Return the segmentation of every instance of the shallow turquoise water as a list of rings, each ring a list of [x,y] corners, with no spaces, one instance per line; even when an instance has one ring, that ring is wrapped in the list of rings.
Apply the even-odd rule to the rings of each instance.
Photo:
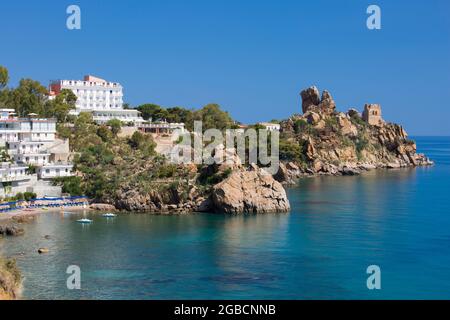
[[[288,190],[293,210],[288,214],[237,216],[202,214],[183,216],[124,215],[107,220],[99,215],[89,215],[95,220],[92,225],[80,225],[75,222],[81,215],[63,216],[57,213],[43,213],[35,223],[27,225],[25,237],[0,240],[0,250],[16,257],[25,275],[24,294],[26,298],[39,299],[170,299],[368,299],[425,298],[450,299],[450,205],[448,199],[450,187],[450,138],[416,138],[420,150],[436,160],[437,166],[425,168],[371,172],[357,177],[328,177],[302,180],[299,186]],[[368,290],[366,286],[366,267],[373,264],[380,265],[382,289],[377,291]],[[66,289],[67,265],[80,265],[82,276],[82,290],[70,290]],[[37,255],[36,248],[46,246],[52,251],[46,255]],[[50,241],[43,237],[51,234]]]

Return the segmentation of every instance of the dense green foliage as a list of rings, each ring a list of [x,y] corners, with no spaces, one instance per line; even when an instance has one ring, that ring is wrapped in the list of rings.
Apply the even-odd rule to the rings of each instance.
[[[223,130],[227,128],[231,128],[234,123],[228,112],[221,110],[220,106],[216,104],[209,104],[194,112],[193,118],[198,121],[202,121],[202,125],[203,125],[202,129],[205,130],[213,128]],[[192,125],[188,123],[187,126],[188,128]]]
[[[8,70],[4,67],[0,65],[0,90],[4,88],[8,83],[9,79],[9,75]]]
[[[84,195],[84,191],[82,185],[82,181],[81,177],[77,176],[72,176],[68,177],[63,177],[55,178],[53,182],[54,182],[55,185],[61,185],[62,187],[62,192],[68,194],[72,196],[79,196]]]
[[[302,152],[302,148],[301,148],[299,143],[298,142],[282,139],[280,139],[279,150],[280,160],[291,161],[301,161],[302,157],[303,157]]]
[[[110,128],[113,135],[116,136],[120,132],[122,125],[122,121],[121,121],[117,119],[111,119],[105,124]]]
[[[143,192],[152,190],[159,187],[157,179],[176,179],[186,174],[176,166],[170,163],[162,157],[157,155],[155,151],[156,144],[150,135],[135,131],[131,137],[123,138],[118,136],[119,125],[115,122],[109,122],[105,125],[98,125],[93,122],[91,114],[87,113],[80,113],[73,127],[65,127],[70,133],[71,149],[77,153],[74,160],[75,168],[81,175],[72,177],[55,179],[55,184],[62,185],[63,192],[73,195],[86,195],[94,199],[105,201],[113,201],[118,191],[132,186]]]
[[[212,128],[216,128],[220,130],[233,127],[234,122],[228,113],[222,110],[218,104],[209,104],[197,110],[192,110],[179,107],[167,108],[167,109],[155,104],[144,104],[137,108],[141,113],[142,117],[146,120],[151,120],[155,122],[163,121],[180,123],[181,122],[185,123],[187,129],[192,131],[194,127],[194,121],[202,121],[203,125],[202,129],[205,130]]]
[[[2,107],[13,108],[19,117],[25,117],[32,113],[39,115],[37,116],[56,118],[58,122],[63,123],[68,121],[68,115],[70,110],[75,108],[76,96],[71,90],[63,89],[59,95],[52,100],[47,99],[48,92],[45,86],[37,81],[30,79],[21,79],[18,86],[15,88],[6,88],[8,81],[8,70],[0,65],[0,103]]]
[[[200,174],[198,178],[199,183],[200,183],[206,186],[210,186],[219,183],[224,180],[230,176],[232,172],[232,168],[228,168],[221,172],[208,172],[208,170],[203,170]],[[206,169],[208,168],[203,168]]]
[[[7,197],[2,199],[2,201],[6,202],[13,201],[29,201],[37,198],[37,197],[36,193],[32,192],[27,192],[21,193],[23,192],[18,192],[15,196]]]

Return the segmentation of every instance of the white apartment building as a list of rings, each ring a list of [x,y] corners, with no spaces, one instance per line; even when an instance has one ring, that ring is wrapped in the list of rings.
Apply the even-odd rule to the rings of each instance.
[[[51,179],[58,177],[63,177],[72,175],[72,164],[68,162],[70,153],[69,149],[68,140],[56,139],[56,121],[53,119],[44,119],[32,117],[26,118],[20,118],[16,117],[13,109],[0,109],[0,143],[3,161],[0,167],[0,181],[1,185],[0,192],[0,196],[14,195],[18,192],[34,192],[34,190],[55,192],[55,187],[51,185]],[[32,174],[29,171],[29,165],[36,167],[36,173]],[[57,194],[40,194],[40,196],[47,195],[59,195]]]
[[[37,171],[38,177],[41,179],[45,179],[57,177],[65,177],[72,176],[72,165],[68,164],[46,164],[44,165],[39,167]]]
[[[98,123],[104,123],[112,119],[118,119],[124,122],[140,123],[145,121],[140,116],[140,112],[134,109],[123,109],[123,88],[118,82],[111,82],[90,75],[86,75],[83,80],[60,80],[52,81],[50,85],[50,99],[60,93],[62,89],[70,89],[77,96],[76,109],[71,111],[71,114],[77,115],[81,112],[92,112],[94,120]]]

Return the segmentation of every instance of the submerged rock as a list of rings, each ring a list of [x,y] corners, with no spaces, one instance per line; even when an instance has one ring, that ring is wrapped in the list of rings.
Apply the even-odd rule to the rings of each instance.
[[[24,229],[19,227],[15,225],[0,225],[0,235],[11,236],[19,236],[24,234]]]
[[[50,249],[49,251],[49,248],[39,248],[38,251],[39,254],[49,253]]]

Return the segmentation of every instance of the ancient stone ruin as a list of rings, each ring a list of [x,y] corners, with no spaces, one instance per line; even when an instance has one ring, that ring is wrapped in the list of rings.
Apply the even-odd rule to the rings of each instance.
[[[362,112],[362,117],[364,121],[371,125],[379,126],[383,124],[385,122],[382,120],[381,113],[381,108],[379,104],[365,104],[363,114]]]

